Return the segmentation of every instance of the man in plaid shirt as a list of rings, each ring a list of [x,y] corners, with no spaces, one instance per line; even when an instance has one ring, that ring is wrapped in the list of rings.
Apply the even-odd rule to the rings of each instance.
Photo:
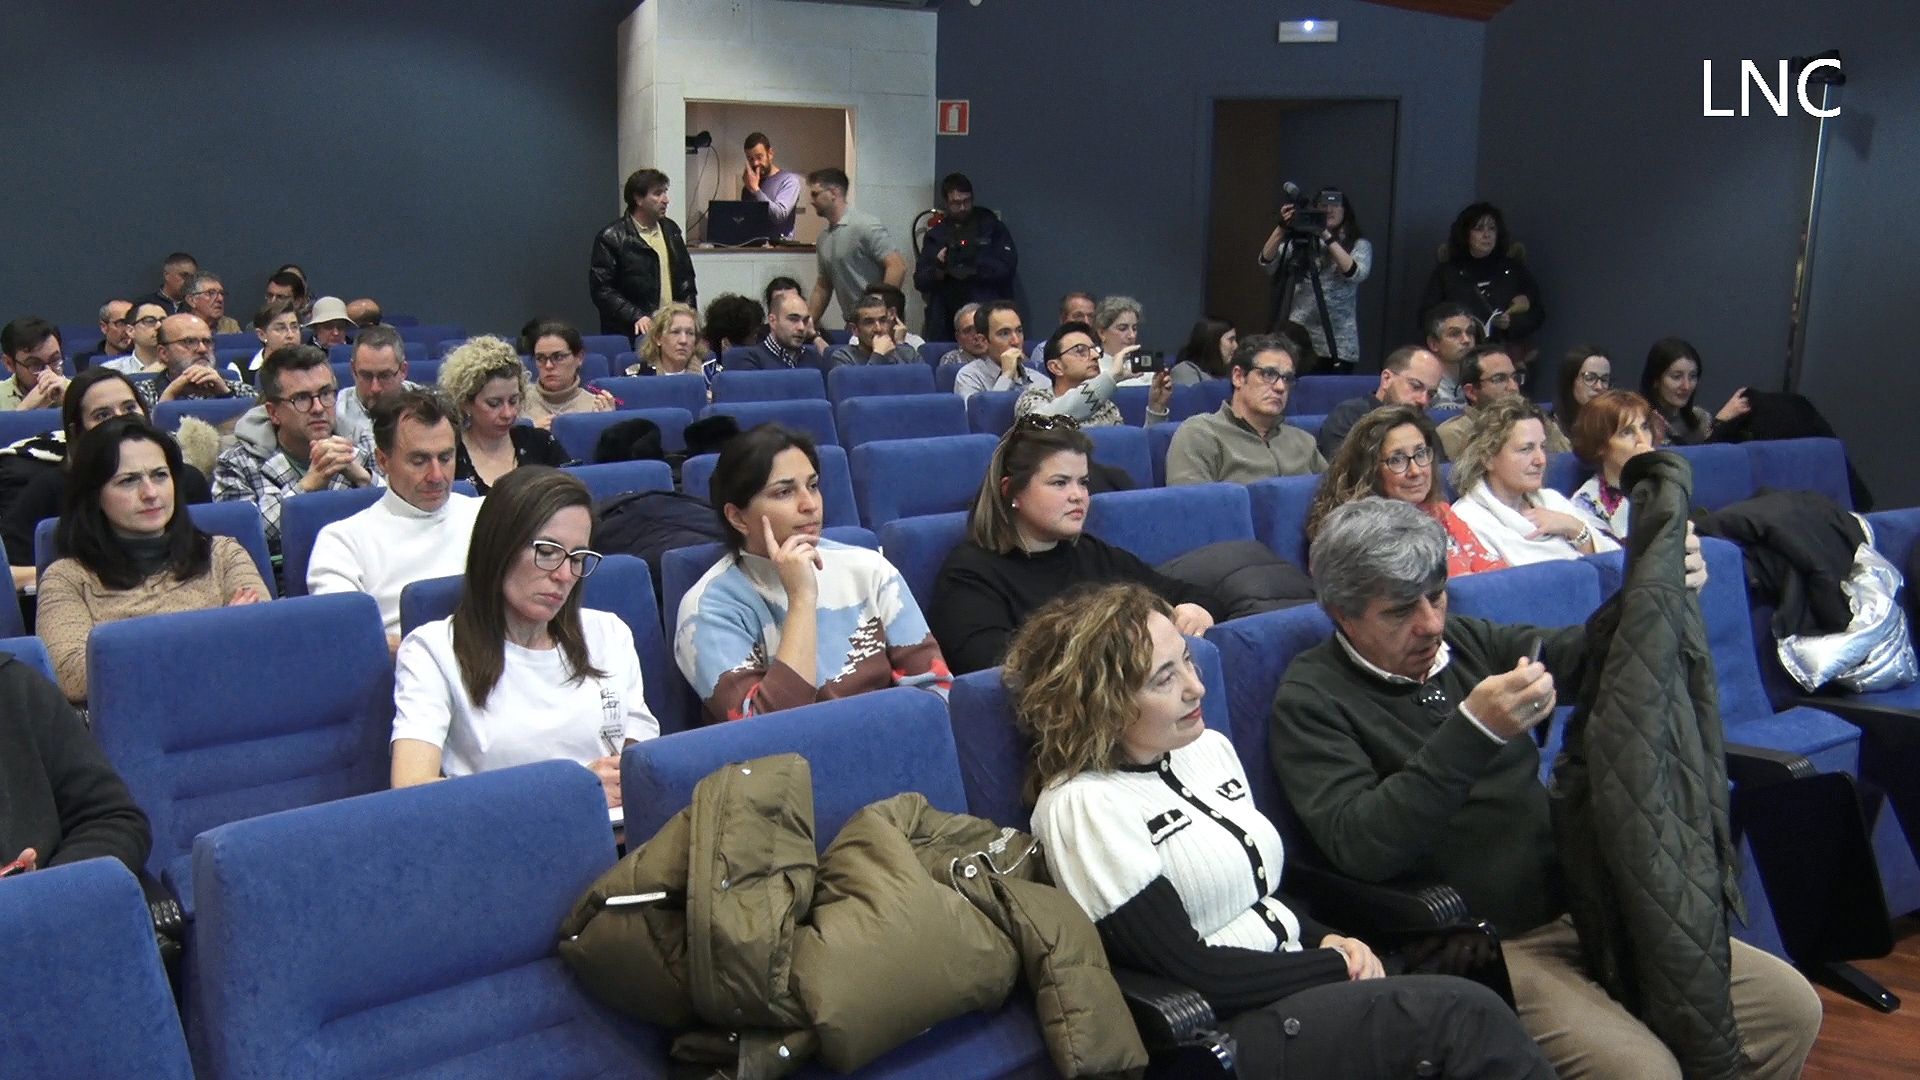
[[[259,409],[244,416],[234,429],[238,443],[218,456],[212,480],[215,501],[250,500],[259,508],[270,551],[280,552],[282,500],[307,492],[366,486],[374,482],[372,451],[335,432],[336,381],[325,352],[314,346],[299,345],[276,350],[265,359],[259,372],[264,416]]]

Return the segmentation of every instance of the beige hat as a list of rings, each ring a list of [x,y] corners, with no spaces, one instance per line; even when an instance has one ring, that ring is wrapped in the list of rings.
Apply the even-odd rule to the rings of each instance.
[[[340,298],[332,296],[324,296],[317,299],[313,304],[310,317],[304,326],[311,327],[337,321],[352,323],[345,304]]]

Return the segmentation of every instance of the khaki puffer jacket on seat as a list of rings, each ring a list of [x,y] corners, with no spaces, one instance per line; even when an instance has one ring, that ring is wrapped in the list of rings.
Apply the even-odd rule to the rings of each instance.
[[[782,1077],[815,1056],[832,1069],[852,1072],[943,1020],[1000,1006],[1025,972],[1054,1066],[1065,1076],[1126,1075],[1142,1071],[1147,1058],[1092,924],[1070,897],[1048,885],[1033,839],[980,819],[933,810],[919,794],[900,794],[855,813],[825,853],[815,856],[810,769],[803,757],[786,754],[725,766],[697,784],[691,805],[594,883],[561,926],[560,954],[591,994],[612,1008],[685,1033],[673,1044],[675,1057],[735,1071],[739,1077]],[[659,901],[608,905],[609,898],[665,893]]]

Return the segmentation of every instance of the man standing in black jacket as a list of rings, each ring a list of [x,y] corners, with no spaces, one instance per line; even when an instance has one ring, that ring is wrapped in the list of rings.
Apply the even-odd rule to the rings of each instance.
[[[600,333],[635,336],[647,333],[654,312],[666,303],[676,301],[697,307],[694,270],[679,226],[665,215],[669,205],[668,178],[661,171],[649,168],[635,171],[626,181],[623,191],[626,213],[602,229],[594,241],[589,272],[590,294],[600,314]]]

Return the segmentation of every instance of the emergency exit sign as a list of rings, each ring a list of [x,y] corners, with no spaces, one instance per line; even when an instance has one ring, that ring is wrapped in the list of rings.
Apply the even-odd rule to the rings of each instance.
[[[965,136],[969,133],[970,101],[965,99],[943,99],[938,101],[937,134],[944,136]]]

